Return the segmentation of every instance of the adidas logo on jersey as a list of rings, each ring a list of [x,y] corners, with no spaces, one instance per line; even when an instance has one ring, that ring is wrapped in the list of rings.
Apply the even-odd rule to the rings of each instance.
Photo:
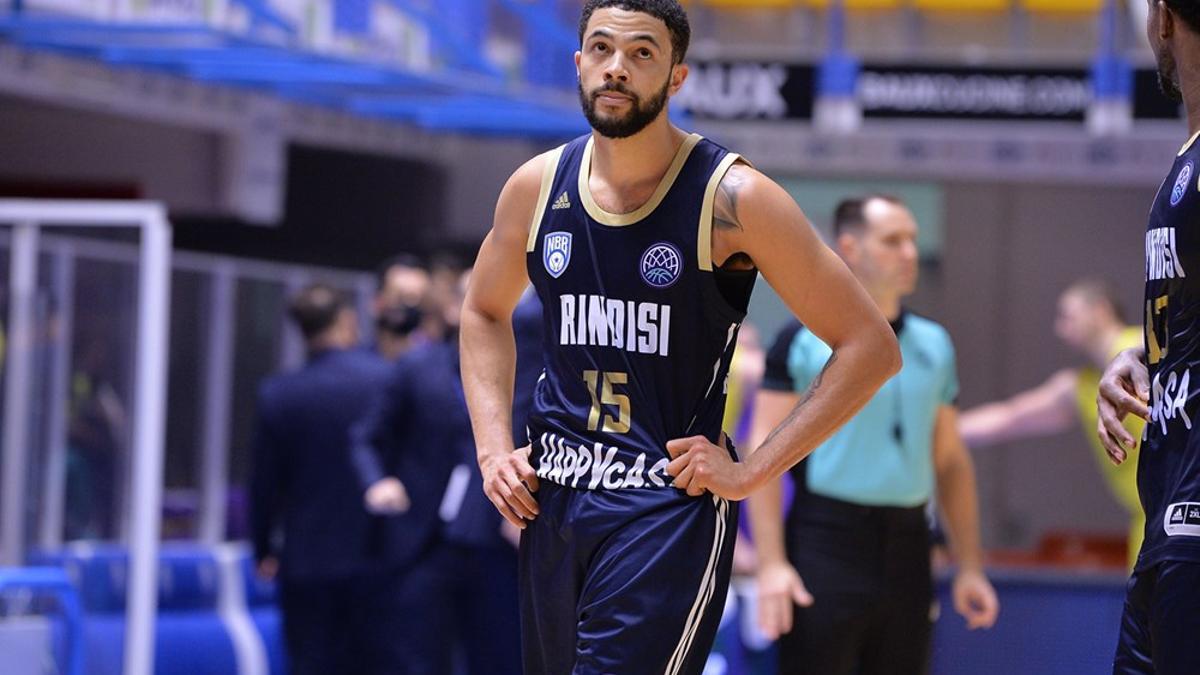
[[[568,209],[572,206],[567,193],[564,191],[554,202],[552,205],[552,210]]]
[[[1177,536],[1200,537],[1200,504],[1189,502],[1167,504],[1164,515],[1163,527],[1167,536]]]

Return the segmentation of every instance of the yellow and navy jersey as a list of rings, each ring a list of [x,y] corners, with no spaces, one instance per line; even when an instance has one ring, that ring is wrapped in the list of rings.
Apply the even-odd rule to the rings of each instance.
[[[593,199],[588,185],[593,139],[587,135],[548,153],[539,200],[527,245],[527,271],[544,308],[545,371],[537,386],[528,427],[536,466],[541,479],[579,489],[662,487],[669,483],[667,441],[697,434],[719,442],[728,369],[755,275],[715,272],[711,254],[713,199],[722,176],[740,157],[693,133],[682,143],[660,184],[645,205],[625,215],[606,212]]]
[[[1151,417],[1145,428],[1138,466],[1138,489],[1146,516],[1145,540],[1136,567],[1144,568],[1164,560],[1200,560],[1200,434],[1195,433],[1200,374],[1191,375],[1200,358],[1200,150],[1194,136],[1180,151],[1152,206],[1145,238],[1145,293],[1143,338],[1151,383],[1150,401]]]

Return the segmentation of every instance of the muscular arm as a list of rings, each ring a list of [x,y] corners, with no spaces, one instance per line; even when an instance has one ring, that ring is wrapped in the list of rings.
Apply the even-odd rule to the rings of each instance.
[[[740,257],[748,258],[805,326],[832,349],[832,355],[806,392],[745,463],[751,490],[772,481],[804,457],[854,415],[899,368],[901,361],[895,336],[884,317],[841,260],[823,244],[794,200],[778,185],[747,165],[734,165],[722,180],[714,209],[714,262],[737,264]]]
[[[959,419],[959,428],[964,442],[971,447],[980,447],[1012,441],[1049,435],[1069,430],[1077,421],[1074,398],[1078,375],[1074,370],[1063,370],[1054,375],[1041,385],[1015,395],[1007,400],[983,405],[964,412]]]
[[[741,164],[732,166],[720,182],[713,209],[712,264],[728,269],[756,267],[800,321],[833,350],[828,362],[796,404],[745,462],[730,466],[728,458],[701,436],[671,440],[666,447],[673,459],[666,469],[677,487],[697,496],[706,490],[728,499],[742,499],[777,477],[806,456],[865,405],[884,382],[899,370],[901,359],[896,338],[884,317],[842,261],[821,241],[796,203],[781,187],[752,168]]]
[[[545,156],[539,156],[518,169],[503,188],[496,207],[493,227],[482,244],[463,306],[460,332],[461,370],[485,491],[507,520],[519,528],[536,514],[536,504],[527,490],[536,486],[536,476],[526,463],[515,458],[511,421],[515,364],[515,345],[510,317],[528,281],[525,265],[526,245],[538,195]]]

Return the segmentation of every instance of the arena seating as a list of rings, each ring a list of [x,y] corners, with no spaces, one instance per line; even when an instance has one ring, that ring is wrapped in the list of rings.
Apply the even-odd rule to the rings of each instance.
[[[1039,13],[1064,14],[1090,13],[1099,11],[1105,5],[1105,0],[1018,0],[1018,5],[1023,9],[1030,12]]]
[[[226,564],[229,551],[194,545],[166,544],[160,553],[158,608],[156,628],[155,672],[159,675],[228,675],[236,673],[283,673],[284,658],[278,613],[274,606],[274,585],[260,581],[253,575],[253,564],[243,548],[234,549],[230,564]],[[122,670],[125,628],[125,604],[129,560],[127,550],[114,546],[73,545],[58,551],[32,554],[31,564],[62,567],[77,586],[85,615],[83,634],[87,672],[96,675],[120,674]]]
[[[17,675],[53,672],[68,675],[84,675],[84,655],[81,642],[82,614],[76,589],[62,569],[50,567],[0,568],[0,653],[3,657],[3,673]]]
[[[1011,8],[1011,0],[912,0],[912,6],[916,9],[924,11],[980,12],[1005,11]]]

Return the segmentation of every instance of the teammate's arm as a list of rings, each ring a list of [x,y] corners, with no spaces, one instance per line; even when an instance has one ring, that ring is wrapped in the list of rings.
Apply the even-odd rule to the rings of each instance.
[[[938,499],[945,517],[951,546],[958,564],[958,572],[953,583],[953,600],[956,611],[965,618],[969,629],[990,628],[995,622],[999,607],[995,592],[983,572],[983,560],[980,539],[977,495],[975,473],[971,457],[959,434],[957,409],[951,405],[943,405],[938,408],[935,421],[933,447]]]
[[[1148,403],[1150,386],[1144,345],[1121,351],[1108,366],[1100,381],[1097,401],[1098,409],[1098,435],[1111,460],[1118,465],[1125,461],[1128,452],[1136,446],[1137,440],[1122,423],[1128,414],[1133,414],[1149,421]]]
[[[853,416],[900,367],[901,359],[896,339],[888,323],[842,261],[820,239],[792,197],[778,185],[747,165],[733,165],[721,181],[714,212],[713,251],[714,266],[744,257],[756,267],[805,326],[832,349],[833,354],[798,403],[747,461],[738,465],[700,436],[670,441],[667,449],[674,458],[668,468],[676,486],[696,496],[706,490],[726,498],[741,499],[793,466]]]
[[[512,314],[528,282],[525,261],[527,239],[538,196],[545,155],[529,161],[512,175],[500,194],[495,213],[493,227],[482,244],[463,305],[460,333],[462,375],[485,493],[507,521],[522,529],[539,511],[531,492],[537,490],[537,477],[528,460],[528,451],[514,451],[511,419],[515,365],[515,344],[511,321]]]
[[[1039,386],[1017,394],[1006,400],[982,405],[963,412],[959,418],[959,429],[964,443],[974,448],[1065,432],[1077,423],[1074,397],[1079,375],[1073,370],[1067,369],[1056,373]]]

